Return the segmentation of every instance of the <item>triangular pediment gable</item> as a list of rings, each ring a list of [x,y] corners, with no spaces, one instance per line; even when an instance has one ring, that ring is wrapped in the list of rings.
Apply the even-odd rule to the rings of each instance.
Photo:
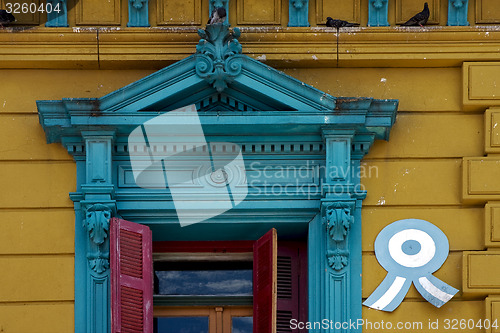
[[[76,135],[89,126],[118,130],[122,134],[126,134],[131,128],[163,112],[194,104],[198,110],[202,111],[208,123],[218,124],[217,120],[209,119],[210,115],[225,114],[225,121],[243,126],[244,121],[248,121],[247,128],[259,123],[263,126],[280,124],[281,131],[298,130],[297,124],[305,131],[305,126],[311,126],[306,131],[315,131],[324,125],[335,124],[340,128],[361,126],[367,131],[375,133],[377,138],[388,139],[388,129],[394,124],[398,101],[394,100],[376,100],[372,98],[344,98],[332,96],[269,66],[242,54],[242,48],[237,38],[241,35],[239,29],[235,28],[231,31],[226,24],[213,24],[198,32],[201,38],[197,45],[195,54],[173,64],[100,98],[68,98],[56,101],[37,101],[40,121],[45,130],[48,142],[56,142],[61,140],[61,136]],[[253,118],[235,119],[231,118],[235,111],[244,112],[245,116]],[[311,114],[317,115],[310,119]]]
[[[78,102],[80,110],[86,105],[95,111],[106,112],[166,111],[194,103],[201,109],[212,110],[217,105],[224,109],[245,110],[298,110],[302,111],[333,110],[335,106],[335,98],[271,67],[242,54],[240,45],[236,38],[240,34],[237,28],[232,31],[224,24],[207,26],[207,30],[200,30],[201,39],[195,54],[186,58],[100,98],[94,99],[70,99],[71,104]],[[206,101],[214,101],[215,105],[209,106]]]
[[[199,109],[207,108],[212,110],[214,106],[208,107],[207,101],[223,104],[236,110],[298,110],[302,111],[331,110],[335,109],[335,98],[277,70],[245,55],[237,55],[238,66],[241,66],[241,72],[233,77],[227,76],[220,80],[225,80],[226,87],[219,92],[210,81],[198,75],[196,68],[200,63],[197,55],[193,55],[109,94],[99,99],[99,106],[101,111],[113,111],[132,112],[145,110],[150,111],[167,111],[191,104],[196,104]]]

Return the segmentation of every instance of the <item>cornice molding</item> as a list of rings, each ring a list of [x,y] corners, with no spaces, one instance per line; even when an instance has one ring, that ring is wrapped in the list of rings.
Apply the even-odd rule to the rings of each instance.
[[[239,40],[243,47],[243,53],[274,67],[425,67],[459,66],[465,61],[500,61],[500,30],[496,26],[440,27],[365,27],[340,29],[337,54],[337,35],[334,29],[319,27],[240,27],[242,34]],[[0,42],[3,46],[0,52],[0,68],[138,68],[159,69],[194,54],[198,40],[198,27],[106,28],[52,28],[36,27],[31,29],[9,28],[0,31]]]

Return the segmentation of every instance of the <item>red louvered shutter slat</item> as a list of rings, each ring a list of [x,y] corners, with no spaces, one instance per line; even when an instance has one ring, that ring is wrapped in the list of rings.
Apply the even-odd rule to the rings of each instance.
[[[152,231],[146,226],[117,218],[113,218],[109,221],[111,225],[110,233],[111,289],[111,325],[112,333],[153,333],[153,309],[152,304],[153,298],[152,249]]]
[[[277,278],[278,283],[277,292],[277,333],[289,333],[296,332],[305,333],[308,329],[297,329],[292,331],[290,323],[290,320],[294,319],[303,322],[307,321],[307,242],[284,241],[280,241],[278,245]]]
[[[276,315],[277,293],[277,234],[275,229],[272,229],[254,243],[253,283],[253,305],[253,333],[276,333]]]

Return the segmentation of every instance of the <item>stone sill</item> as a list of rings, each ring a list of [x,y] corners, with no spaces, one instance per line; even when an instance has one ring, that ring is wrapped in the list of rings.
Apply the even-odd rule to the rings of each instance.
[[[335,29],[322,27],[304,28],[260,27],[241,27],[242,35],[240,39],[244,53],[274,67],[459,67],[465,61],[500,61],[500,26],[445,27],[433,26],[424,28],[416,27],[343,28],[339,30],[338,37]],[[31,29],[7,28],[0,31],[0,68],[132,68],[159,69],[193,54],[199,38],[196,27],[140,28],[52,28],[36,27]]]

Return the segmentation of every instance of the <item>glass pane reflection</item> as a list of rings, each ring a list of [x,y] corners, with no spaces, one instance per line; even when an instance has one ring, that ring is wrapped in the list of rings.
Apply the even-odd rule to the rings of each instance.
[[[232,317],[232,333],[252,333],[253,329],[253,317]]]
[[[156,333],[209,333],[209,317],[158,317],[157,320],[157,328]]]
[[[232,295],[237,296],[248,295],[252,295],[252,269],[246,269],[244,270],[180,270],[154,271],[158,279],[159,288],[158,293],[162,295]]]

